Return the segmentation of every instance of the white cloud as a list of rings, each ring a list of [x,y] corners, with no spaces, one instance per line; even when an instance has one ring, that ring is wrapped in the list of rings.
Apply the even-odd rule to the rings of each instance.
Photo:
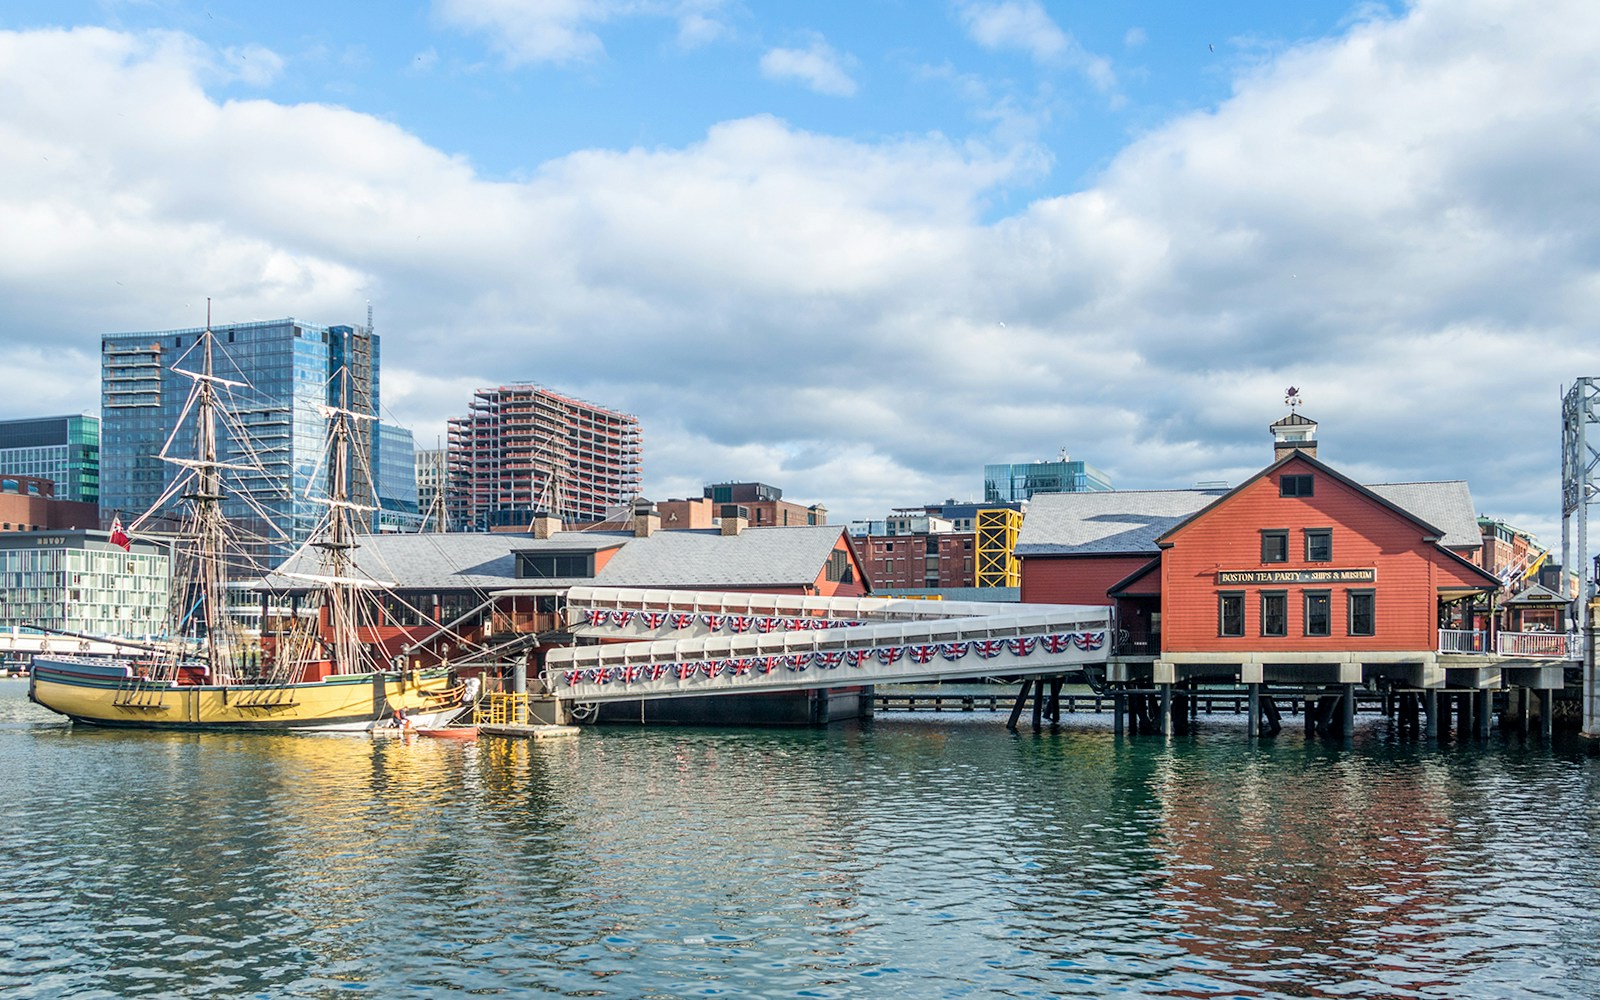
[[[624,12],[631,4],[613,0],[436,0],[434,6],[437,16],[447,24],[470,32],[488,35],[493,46],[513,65],[544,62],[564,63],[591,58],[603,52],[603,44],[591,26],[606,21]]]
[[[222,61],[233,77],[251,86],[264,87],[272,83],[282,71],[284,62],[282,58],[270,50],[258,45],[225,48],[221,53]]]
[[[598,26],[632,16],[666,18],[677,22],[676,43],[686,48],[696,48],[729,37],[733,31],[727,19],[731,0],[433,0],[436,17],[449,26],[487,37],[492,47],[514,66],[532,63],[571,63],[592,59],[605,52]]]
[[[370,297],[377,305],[388,404],[427,444],[466,403],[465,388],[527,377],[639,415],[645,426],[647,495],[683,494],[715,478],[761,478],[844,519],[978,491],[983,463],[1050,457],[1063,447],[1133,488],[1241,478],[1265,464],[1284,386],[1301,386],[1329,462],[1366,481],[1467,477],[1481,509],[1545,536],[1558,524],[1558,388],[1578,376],[1600,374],[1600,242],[1590,221],[1600,196],[1600,108],[1586,100],[1600,28],[1579,1],[1513,8],[1495,0],[1421,0],[1402,17],[1357,22],[1339,39],[1289,50],[1246,78],[1221,108],[1176,120],[1130,144],[1091,188],[1040,200],[1000,222],[983,222],[989,201],[1037,169],[1036,148],[990,149],[935,135],[866,143],[801,130],[765,116],[720,123],[686,148],[583,151],[545,163],[520,183],[492,182],[390,123],[332,106],[218,100],[205,92],[214,58],[192,40],[101,31],[0,33],[0,294],[11,383],[44,386],[53,410],[94,407],[99,334],[200,323],[208,295],[223,322],[291,315],[319,323],[359,320]],[[4,415],[42,411],[39,399],[11,396]]]
[[[957,18],[972,40],[986,49],[1023,51],[1040,64],[1059,64],[1069,66],[1080,72],[1100,91],[1111,91],[1115,86],[1115,74],[1108,59],[1088,52],[1053,20],[1038,0],[957,0],[955,7]]]
[[[775,80],[798,80],[817,93],[833,96],[853,96],[858,86],[846,69],[852,59],[835,51],[824,39],[816,37],[806,49],[775,48],[765,52],[760,61],[760,68],[764,77]]]

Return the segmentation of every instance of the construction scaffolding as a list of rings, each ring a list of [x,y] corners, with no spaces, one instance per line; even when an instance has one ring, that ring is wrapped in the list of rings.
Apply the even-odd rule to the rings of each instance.
[[[978,510],[976,519],[975,566],[975,586],[982,588],[1007,587],[1020,587],[1020,563],[1015,554],[1015,548],[1023,517],[1020,511],[1004,508]]]

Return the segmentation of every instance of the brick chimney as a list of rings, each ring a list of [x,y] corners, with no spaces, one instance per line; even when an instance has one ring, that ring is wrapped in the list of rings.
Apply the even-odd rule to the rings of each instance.
[[[641,497],[633,500],[633,533],[636,538],[647,538],[660,528],[661,519],[654,503]]]
[[[721,507],[720,532],[721,536],[737,536],[749,525],[749,510],[745,506],[733,504],[726,504]]]
[[[547,539],[560,532],[564,526],[561,519],[546,512],[536,512],[533,518],[532,527],[532,536],[537,539]]]

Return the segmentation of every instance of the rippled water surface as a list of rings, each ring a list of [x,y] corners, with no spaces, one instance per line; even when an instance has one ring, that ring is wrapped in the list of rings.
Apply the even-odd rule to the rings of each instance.
[[[1006,733],[1000,714],[899,716],[824,731],[587,729],[576,739],[537,743],[374,740],[332,736],[170,735],[67,728],[26,701],[23,681],[0,681],[0,851],[0,995],[19,997],[441,995],[642,997],[1051,996],[1298,997],[1600,997],[1600,866],[1596,866],[1597,759],[1576,743],[1547,749],[1513,740],[1437,747],[1394,741],[1380,722],[1365,723],[1352,747],[1309,742],[1294,732],[1256,746],[1228,719],[1179,740],[1113,738],[1102,720],[1079,718],[1056,734]]]

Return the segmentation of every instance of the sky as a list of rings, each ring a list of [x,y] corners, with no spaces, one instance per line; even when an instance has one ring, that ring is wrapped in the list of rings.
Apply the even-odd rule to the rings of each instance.
[[[1577,377],[1600,376],[1600,12],[1590,0],[1047,2],[1040,0],[424,0],[387,4],[11,0],[0,8],[0,333],[8,363],[0,417],[97,411],[100,336],[203,325],[266,319],[362,324],[370,301],[382,343],[384,415],[431,447],[478,388],[529,380],[639,417],[643,428],[645,497],[695,497],[708,482],[764,481],[844,522],[947,499],[980,499],[984,464],[1070,457],[1090,462],[1124,490],[1242,481],[1272,460],[1269,430],[1294,385],[1319,428],[1320,458],[1363,483],[1467,479],[1479,510],[1560,547],[1560,396]]]

